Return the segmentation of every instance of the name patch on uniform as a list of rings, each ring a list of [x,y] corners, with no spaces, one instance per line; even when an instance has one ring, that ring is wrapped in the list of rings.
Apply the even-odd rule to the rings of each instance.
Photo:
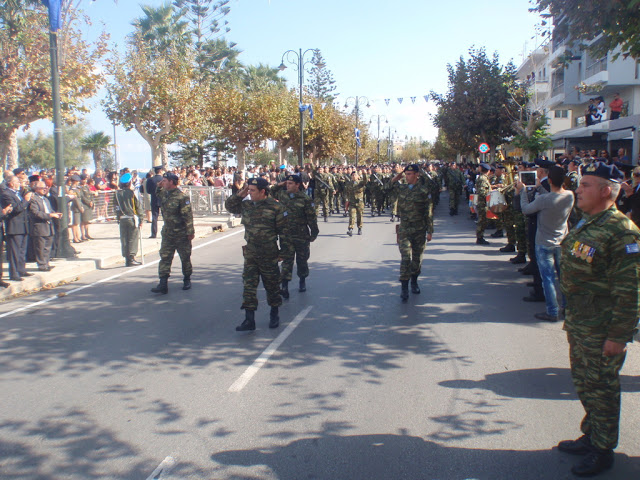
[[[189,200],[185,200],[185,205],[189,205],[190,203],[190,201]]]
[[[628,254],[640,253],[640,245],[636,244],[638,243],[633,243],[631,244],[627,244],[625,247],[627,255]]]
[[[285,218],[288,214],[288,213],[286,210],[283,214],[284,217],[285,215]]]

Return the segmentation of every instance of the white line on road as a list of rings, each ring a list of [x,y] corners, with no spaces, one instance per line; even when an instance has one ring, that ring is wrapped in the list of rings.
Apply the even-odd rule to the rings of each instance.
[[[62,297],[55,295],[40,301],[32,303],[5,313],[0,314],[0,319],[38,306],[39,306],[60,298],[64,298],[74,293],[76,293],[86,289],[115,279],[128,274],[134,273],[140,270],[159,263],[159,259],[154,261],[132,269],[129,269],[115,275],[102,279],[90,284],[82,286],[65,293]],[[244,232],[244,228],[237,231],[194,247],[193,250],[196,250],[225,239],[238,234]],[[178,255],[177,251],[174,256]]]
[[[166,476],[169,472],[175,465],[177,461],[172,457],[168,455],[152,473],[146,480],[157,480],[166,479]]]
[[[254,362],[231,386],[228,391],[231,392],[238,392],[242,390],[256,373],[263,367],[271,356],[308,314],[313,307],[309,306],[297,315],[281,334],[277,337],[271,343]]]

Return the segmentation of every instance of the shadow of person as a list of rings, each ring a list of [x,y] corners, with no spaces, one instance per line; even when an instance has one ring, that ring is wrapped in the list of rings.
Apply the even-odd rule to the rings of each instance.
[[[522,451],[443,447],[438,444],[413,436],[386,434],[342,436],[331,435],[297,440],[283,446],[218,452],[212,455],[211,459],[219,464],[235,467],[259,467],[263,473],[265,465],[280,480],[321,479],[339,480],[344,479],[354,480],[389,479],[460,480],[467,479],[490,480],[553,480],[570,478],[569,470],[578,459],[554,450]],[[640,460],[618,453],[614,469],[598,478],[606,480],[639,478],[640,470]],[[231,478],[257,478],[254,472],[235,470]]]
[[[516,370],[486,375],[484,380],[448,380],[439,382],[439,386],[461,389],[482,389],[489,390],[499,395],[507,397],[554,400],[576,400],[577,396],[572,381],[569,368],[546,367],[548,368]],[[621,375],[622,392],[640,392],[640,377]]]

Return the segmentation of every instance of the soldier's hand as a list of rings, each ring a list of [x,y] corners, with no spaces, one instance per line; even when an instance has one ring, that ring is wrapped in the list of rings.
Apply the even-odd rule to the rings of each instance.
[[[188,235],[187,239],[188,238],[191,241],[193,241],[195,237],[195,234],[191,234],[193,235]]]
[[[427,238],[427,242],[430,242],[432,239],[432,234],[430,233],[428,233],[426,237]]]
[[[611,340],[606,340],[603,347],[603,355],[609,357],[615,356],[623,353],[626,349],[626,344],[622,344],[617,342],[609,341]]]

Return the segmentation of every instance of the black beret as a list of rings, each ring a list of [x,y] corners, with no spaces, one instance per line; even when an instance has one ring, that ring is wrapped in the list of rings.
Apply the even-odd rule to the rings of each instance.
[[[535,159],[535,165],[541,168],[548,169],[549,169],[555,165],[555,162],[541,158],[537,158],[539,159]]]
[[[592,175],[597,176],[601,178],[618,183],[624,179],[624,174],[614,165],[608,165],[602,162],[595,162],[585,167],[582,171],[582,175]]]
[[[505,168],[504,165],[500,164],[497,164],[496,167],[498,169],[503,169]]]
[[[268,188],[269,184],[269,183],[265,178],[259,177],[253,177],[247,181],[248,186],[249,185],[253,185],[257,187],[260,190]]]
[[[287,182],[288,181],[292,181],[296,183],[301,183],[301,177],[298,175],[291,174],[286,177]]]
[[[13,169],[13,174],[16,175],[17,175],[24,172],[26,170],[23,168],[18,167],[18,168]]]
[[[634,165],[631,165],[617,161],[613,163],[618,169],[626,174],[630,174],[634,168]]]
[[[32,175],[28,177],[28,181],[31,183],[32,182],[39,181],[40,179],[39,175]]]
[[[491,166],[489,164],[485,163],[480,163],[479,165],[481,169],[483,169],[485,171],[489,171],[491,170]]]
[[[412,165],[409,165],[404,168],[404,172],[410,171],[408,172],[418,172],[420,171],[419,166],[415,164],[410,164]]]
[[[179,177],[175,173],[169,172],[165,172],[167,173],[164,173],[163,177],[169,180],[173,181],[177,184],[178,180],[179,182]]]

